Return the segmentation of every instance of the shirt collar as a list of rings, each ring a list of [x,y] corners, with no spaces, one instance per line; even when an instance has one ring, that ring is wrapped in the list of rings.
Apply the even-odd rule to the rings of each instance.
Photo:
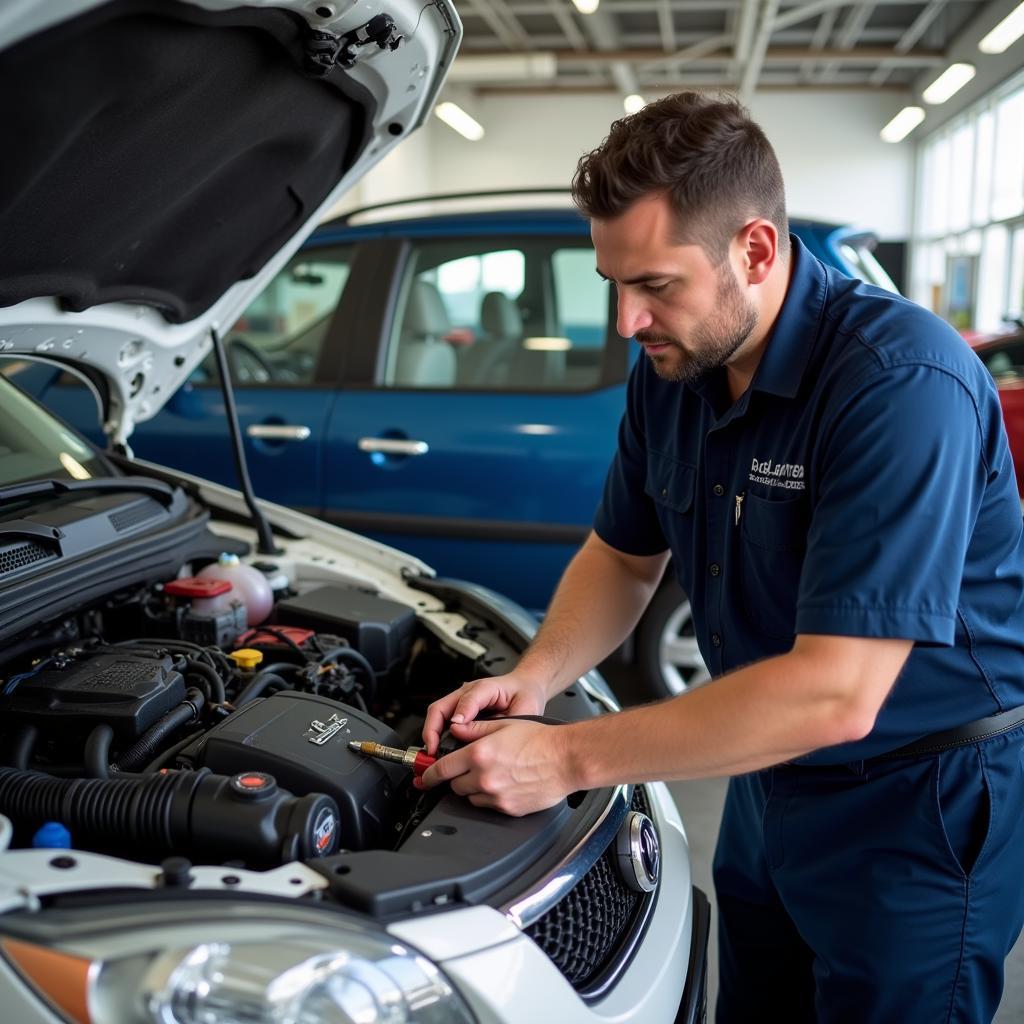
[[[759,364],[756,370],[749,390],[756,390],[790,398],[797,394],[810,354],[818,335],[826,295],[827,273],[822,263],[812,255],[798,238],[791,235],[791,277],[781,309],[770,332]]]

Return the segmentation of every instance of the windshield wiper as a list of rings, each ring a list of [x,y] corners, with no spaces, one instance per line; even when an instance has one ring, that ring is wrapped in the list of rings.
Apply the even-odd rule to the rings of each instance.
[[[70,493],[93,491],[137,491],[155,498],[168,507],[174,502],[174,489],[164,481],[138,476],[98,478],[82,480],[64,480],[49,478],[32,480],[6,487],[0,489],[0,505],[27,498],[49,495],[60,496]]]

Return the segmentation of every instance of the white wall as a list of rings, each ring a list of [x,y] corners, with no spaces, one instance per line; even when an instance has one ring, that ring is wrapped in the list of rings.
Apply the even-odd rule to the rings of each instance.
[[[857,224],[875,229],[883,239],[901,240],[909,237],[913,164],[911,144],[889,145],[880,141],[878,131],[904,103],[901,94],[890,92],[805,92],[768,93],[756,96],[750,108],[775,147],[786,179],[791,214]],[[568,185],[579,156],[600,143],[612,121],[623,114],[619,99],[609,94],[531,97],[521,95],[478,97],[471,111],[484,125],[487,133],[481,142],[470,143],[433,118],[375,169],[344,206],[430,192]]]

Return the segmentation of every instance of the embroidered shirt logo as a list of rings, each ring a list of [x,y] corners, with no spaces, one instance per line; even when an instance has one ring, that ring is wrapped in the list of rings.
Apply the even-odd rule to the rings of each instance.
[[[749,480],[769,486],[793,490],[805,490],[805,470],[803,464],[785,463],[778,463],[773,460],[760,460],[753,458],[749,476]]]

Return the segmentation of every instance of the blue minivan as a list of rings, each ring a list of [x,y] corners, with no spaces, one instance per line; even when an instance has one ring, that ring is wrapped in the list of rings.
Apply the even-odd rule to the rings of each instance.
[[[416,555],[443,575],[465,577],[499,590],[529,608],[542,613],[567,562],[587,534],[615,443],[627,374],[640,349],[617,336],[610,286],[596,274],[588,226],[562,193],[542,191],[433,198],[364,209],[322,225],[225,335],[251,476],[257,495],[311,513]],[[235,486],[236,474],[212,355],[158,415],[136,427],[131,444],[137,456]],[[655,695],[675,693],[706,678],[684,595],[667,579],[627,648]],[[103,443],[95,393],[77,378],[46,366],[23,364],[15,379],[92,440]],[[874,236],[843,226],[794,220],[791,228],[818,258],[873,283],[893,287],[871,252]]]

